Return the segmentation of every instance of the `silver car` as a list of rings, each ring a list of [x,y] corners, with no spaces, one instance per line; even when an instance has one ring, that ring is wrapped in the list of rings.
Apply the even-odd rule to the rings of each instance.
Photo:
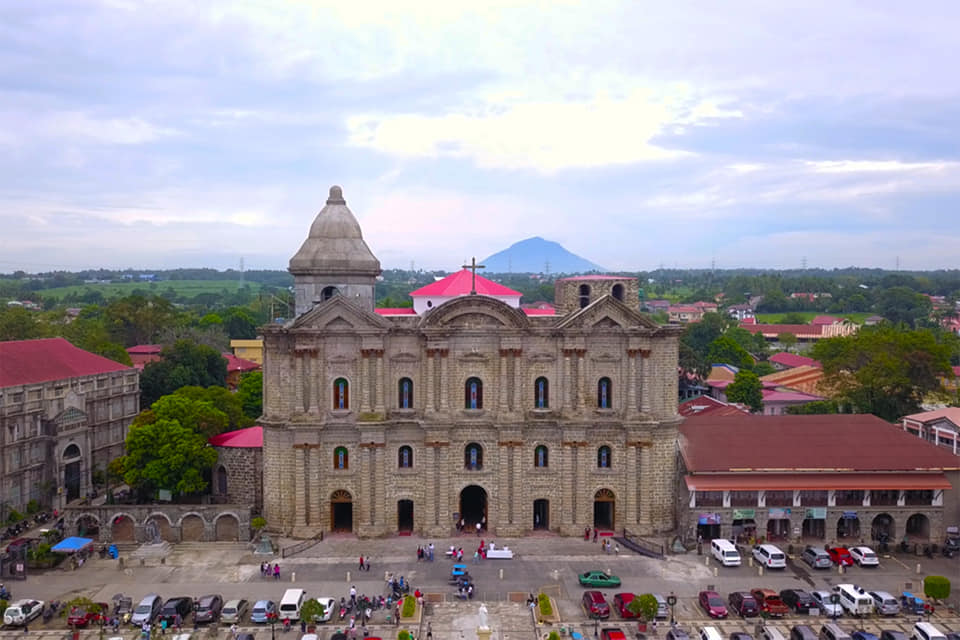
[[[656,615],[656,619],[661,620],[659,619],[665,620],[670,618],[670,610],[666,598],[662,594],[654,593],[653,595],[657,602],[658,606]]]
[[[839,617],[843,615],[843,609],[841,604],[831,602],[832,592],[820,590],[809,592],[816,603],[822,614],[831,617]]]
[[[876,612],[881,615],[892,616],[899,615],[900,611],[900,606],[898,600],[888,592],[882,591],[872,591],[868,593],[874,602]]]
[[[221,623],[237,623],[242,622],[244,616],[246,615],[250,605],[246,599],[233,599],[226,602],[221,610]]]
[[[832,568],[833,563],[828,553],[824,550],[809,545],[802,553],[801,559],[811,567],[817,569],[827,569]]]

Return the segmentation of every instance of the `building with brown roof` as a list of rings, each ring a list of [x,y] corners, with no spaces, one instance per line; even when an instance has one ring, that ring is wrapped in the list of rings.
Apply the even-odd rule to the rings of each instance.
[[[923,412],[906,416],[902,420],[902,427],[906,431],[938,446],[948,449],[955,455],[960,455],[960,407],[949,407],[942,409]]]
[[[678,489],[678,527],[688,536],[736,538],[761,537],[773,540],[796,542],[837,542],[849,544],[887,539],[941,540],[946,528],[944,504],[957,501],[948,474],[955,475],[960,465],[959,458],[872,415],[749,416],[719,416],[707,414],[688,418],[680,427],[678,468],[683,482]]]
[[[62,338],[0,342],[0,444],[3,454],[0,458],[0,495],[3,501],[0,517],[5,518],[9,508],[23,511],[31,498],[48,507],[80,497],[91,489],[94,469],[104,471],[108,463],[122,454],[128,426],[139,411],[139,372],[135,369],[78,348]]]
[[[800,391],[809,394],[821,394],[820,383],[823,377],[823,369],[813,366],[800,366],[789,369],[772,373],[761,377],[761,382],[765,385],[775,385]]]

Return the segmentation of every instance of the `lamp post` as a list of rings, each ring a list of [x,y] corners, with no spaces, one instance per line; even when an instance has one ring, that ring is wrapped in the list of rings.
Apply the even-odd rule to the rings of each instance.
[[[838,593],[832,593],[830,596],[830,601],[833,606],[831,612],[832,621],[835,623],[837,618],[840,600],[840,597]]]
[[[676,622],[674,614],[674,608],[677,602],[677,598],[672,591],[667,598],[667,603],[670,608],[670,622],[671,626],[675,626]]]
[[[594,637],[597,638],[599,637],[599,621],[600,617],[599,613],[593,613],[591,617],[594,619],[595,626],[594,629]]]

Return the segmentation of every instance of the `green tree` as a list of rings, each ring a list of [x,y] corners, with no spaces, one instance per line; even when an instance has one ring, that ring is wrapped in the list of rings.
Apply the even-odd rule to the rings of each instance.
[[[176,421],[182,426],[208,439],[226,430],[228,425],[228,418],[226,414],[207,401],[191,399],[182,395],[173,394],[160,397],[149,409],[144,411],[134,419],[133,426],[141,426],[163,420],[169,420]]]
[[[113,340],[125,346],[154,343],[163,330],[182,322],[181,316],[170,301],[158,296],[131,295],[111,302],[105,310],[105,319]]]
[[[810,355],[822,363],[824,372],[822,387],[831,390],[833,399],[850,405],[855,412],[871,413],[893,422],[906,415],[919,411],[924,394],[941,388],[940,376],[950,376],[950,345],[939,340],[933,331],[925,329],[911,330],[903,327],[883,324],[871,327],[864,327],[851,336],[832,338],[818,342],[811,350]]]
[[[172,395],[176,397],[184,397],[195,401],[208,403],[226,415],[228,422],[223,430],[229,431],[253,425],[254,420],[245,414],[243,403],[243,398],[238,394],[233,393],[224,387],[216,386],[205,387],[187,386],[179,389]]]
[[[919,322],[930,317],[932,310],[932,303],[928,297],[904,286],[895,286],[881,291],[876,306],[877,313],[893,324],[903,323],[913,328],[917,327]]]
[[[186,340],[179,340],[171,346],[162,349],[163,360],[146,364],[141,376],[141,400],[143,404],[150,405],[164,395],[170,394],[183,386],[225,386],[226,378],[226,361],[217,350],[205,345],[199,345]]]
[[[257,335],[257,322],[251,313],[245,308],[235,307],[228,310],[223,317],[223,326],[227,334],[230,339],[254,339]]]
[[[242,404],[244,414],[248,417],[254,420],[258,419],[262,414],[262,399],[263,375],[262,371],[252,371],[242,375],[236,395]]]
[[[159,489],[169,489],[175,496],[199,493],[206,489],[208,483],[203,480],[204,472],[210,469],[217,460],[217,451],[207,445],[206,438],[173,419],[158,419],[151,422],[135,423],[130,427],[126,441],[126,455],[121,459],[124,472],[124,481],[139,492],[142,497],[152,495]]]
[[[649,594],[635,595],[626,608],[631,612],[646,621],[651,621],[655,618],[659,608],[659,604],[655,596]]]
[[[790,352],[796,346],[798,342],[798,337],[794,334],[789,332],[785,332],[778,335],[777,340],[784,348],[786,351]]]
[[[0,308],[0,341],[25,340],[43,337],[47,334],[47,330],[36,313],[22,308],[24,307],[12,307]]]
[[[949,598],[951,590],[951,583],[949,579],[943,576],[930,575],[924,578],[924,594],[928,597],[943,601]]]
[[[728,335],[722,335],[712,342],[707,353],[707,359],[712,364],[727,364],[735,366],[741,369],[748,369],[752,368],[754,361],[751,355],[733,338]]]
[[[799,312],[788,312],[781,317],[780,324],[808,324],[807,316]]]
[[[326,612],[325,606],[318,600],[314,598],[309,598],[302,606],[300,612],[301,619],[311,622],[318,622],[323,619]]]
[[[841,413],[840,408],[836,401],[828,399],[810,402],[805,404],[790,406],[786,408],[787,413],[793,415],[836,414]]]
[[[752,411],[757,412],[761,411],[763,406],[762,389],[762,384],[757,374],[751,371],[744,370],[737,373],[734,378],[734,381],[726,387],[725,394],[729,402],[737,403],[741,403],[749,407]]]

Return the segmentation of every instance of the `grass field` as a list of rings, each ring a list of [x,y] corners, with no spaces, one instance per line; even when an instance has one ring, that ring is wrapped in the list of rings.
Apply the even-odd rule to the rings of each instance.
[[[261,284],[254,282],[248,282],[242,283],[237,280],[171,280],[155,282],[133,282],[102,284],[87,284],[47,289],[39,291],[44,300],[58,300],[70,294],[81,294],[88,291],[99,291],[108,299],[130,295],[136,290],[151,295],[155,294],[161,295],[172,290],[177,296],[190,297],[205,293],[236,292],[242,285],[246,285],[253,291],[259,291]]]
[[[858,324],[863,324],[864,320],[874,314],[870,312],[855,312],[840,314],[833,314],[817,312],[791,312],[794,314],[802,315],[808,324],[815,316],[822,315],[827,315],[835,317],[848,319]],[[786,313],[761,313],[756,315],[758,323],[766,324],[780,324]]]

